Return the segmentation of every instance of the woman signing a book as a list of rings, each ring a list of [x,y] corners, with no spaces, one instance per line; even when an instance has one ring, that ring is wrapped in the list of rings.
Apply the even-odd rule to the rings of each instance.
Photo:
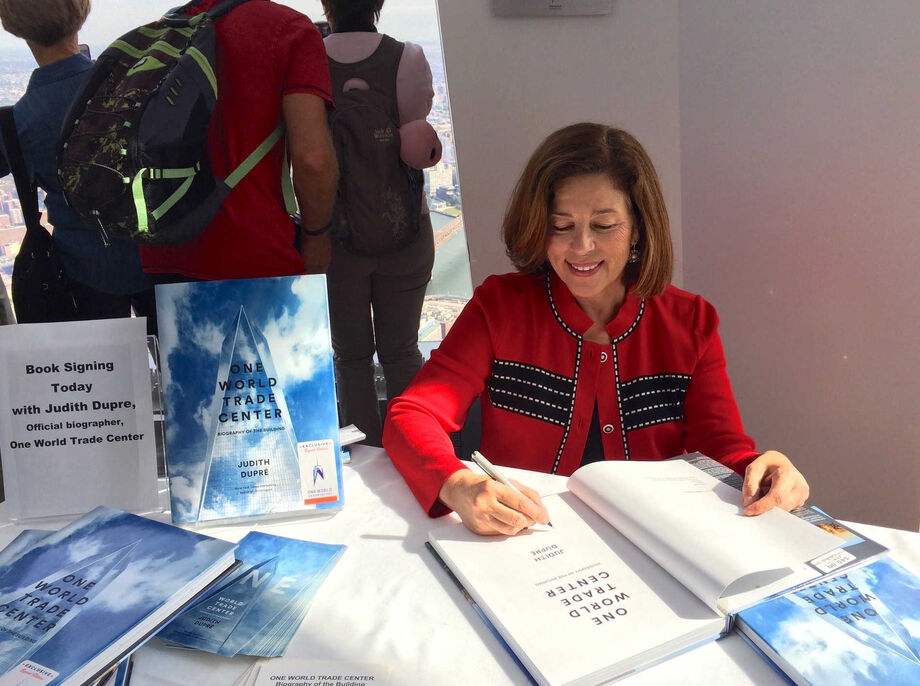
[[[554,132],[535,150],[514,190],[501,228],[506,251],[519,272],[489,277],[480,285],[446,337],[403,394],[389,404],[383,445],[422,506],[433,517],[455,510],[469,529],[481,534],[511,534],[549,519],[537,493],[521,485],[520,491],[470,470],[457,458],[448,433],[459,430],[473,401],[479,396],[482,408],[482,452],[499,464],[569,476],[580,465],[599,460],[660,460],[697,450],[744,475],[743,504],[746,515],[757,515],[775,506],[788,510],[805,503],[809,490],[805,479],[785,455],[771,450],[761,453],[744,431],[728,379],[715,309],[704,299],[670,285],[673,259],[668,217],[655,168],[639,141],[623,130],[584,122]]]

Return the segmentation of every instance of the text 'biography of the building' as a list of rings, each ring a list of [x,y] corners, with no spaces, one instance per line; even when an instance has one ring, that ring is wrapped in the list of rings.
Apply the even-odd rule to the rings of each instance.
[[[198,522],[263,516],[342,505],[342,490],[337,415],[325,276],[313,275],[156,286],[166,417],[166,445],[173,522]]]

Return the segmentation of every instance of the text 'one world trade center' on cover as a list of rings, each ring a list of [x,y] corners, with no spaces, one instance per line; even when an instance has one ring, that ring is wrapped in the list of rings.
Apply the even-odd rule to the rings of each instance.
[[[167,459],[173,522],[194,522],[256,517],[341,506],[342,490],[334,377],[324,276],[314,275],[157,286],[160,350],[165,395]]]

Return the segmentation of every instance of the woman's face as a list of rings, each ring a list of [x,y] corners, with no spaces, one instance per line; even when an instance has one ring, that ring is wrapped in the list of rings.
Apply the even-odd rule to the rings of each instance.
[[[566,285],[584,311],[595,321],[606,323],[613,315],[625,297],[624,272],[631,245],[638,239],[627,195],[615,187],[606,174],[586,174],[565,179],[558,184],[550,211],[547,251],[547,258],[554,271]]]

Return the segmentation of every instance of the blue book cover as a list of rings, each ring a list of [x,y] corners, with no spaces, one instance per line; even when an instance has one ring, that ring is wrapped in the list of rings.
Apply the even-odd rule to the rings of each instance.
[[[25,529],[18,534],[0,553],[0,567],[7,565],[13,562],[26,552],[32,548],[41,540],[51,534],[54,530],[34,529]]]
[[[915,686],[920,683],[920,579],[889,558],[883,559],[742,611],[736,616],[736,628],[796,684],[815,686],[877,685],[894,686]]]
[[[59,685],[81,684],[105,670],[163,624],[234,563],[233,544],[111,508],[99,507],[58,531],[44,537],[12,563],[0,569],[0,686],[24,683]]]
[[[250,532],[238,544],[236,555],[241,564],[238,570],[216,589],[188,609],[157,635],[166,641],[227,656],[239,653],[266,657],[282,655],[287,645],[303,618],[316,591],[344,551],[345,546],[325,544],[292,539],[259,532]]]
[[[164,388],[167,461],[173,522],[185,523],[250,518],[341,506],[342,482],[334,376],[325,281],[323,274],[270,278],[161,285],[156,286],[161,364]]]

